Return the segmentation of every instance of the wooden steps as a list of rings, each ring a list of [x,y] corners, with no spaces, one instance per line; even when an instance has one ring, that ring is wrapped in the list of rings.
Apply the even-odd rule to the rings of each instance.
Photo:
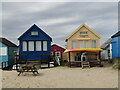
[[[85,67],[89,67],[90,69],[90,63],[88,62],[82,61],[84,62],[81,62],[82,69]]]

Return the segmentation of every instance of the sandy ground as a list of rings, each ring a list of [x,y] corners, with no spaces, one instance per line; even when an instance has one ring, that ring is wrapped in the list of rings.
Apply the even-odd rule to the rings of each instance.
[[[0,70],[0,90],[2,89],[2,70]]]
[[[27,73],[29,72],[24,73],[19,76],[16,75],[19,74],[15,71],[3,71],[3,78],[2,83],[3,88],[117,88],[118,86],[118,72],[117,70],[113,70],[112,67],[94,67],[89,69],[89,68],[82,69],[80,68],[59,67],[54,67],[56,68],[44,69],[40,69],[39,72],[40,74],[37,76],[33,76],[33,74],[31,72]]]

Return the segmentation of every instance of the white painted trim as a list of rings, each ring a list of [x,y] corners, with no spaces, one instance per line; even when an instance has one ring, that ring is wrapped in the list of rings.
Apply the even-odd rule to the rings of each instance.
[[[56,53],[55,51],[55,56],[60,57],[61,57],[61,52],[57,51]],[[57,56],[57,53],[59,53],[59,56]]]

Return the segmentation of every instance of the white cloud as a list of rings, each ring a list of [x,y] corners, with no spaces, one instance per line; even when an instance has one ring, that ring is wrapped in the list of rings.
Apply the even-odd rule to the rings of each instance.
[[[85,23],[97,33],[101,35],[102,39],[101,40],[101,44],[109,37],[118,30],[117,25],[118,13],[117,6],[119,4],[115,3],[103,3],[105,2],[97,3],[98,2],[90,3],[86,2],[80,3],[76,2],[78,3],[72,2],[74,3],[69,3],[61,2],[63,3],[52,2],[54,3],[42,2],[38,3],[32,2],[26,3],[23,2],[19,3],[3,3],[3,19],[2,17],[3,23],[3,36],[10,38],[12,41],[17,43],[17,38],[33,24],[35,23],[36,24],[53,38],[53,42],[56,43],[57,43],[62,46],[65,46],[65,41],[66,37],[70,34],[82,24]]]
[[[74,21],[79,18],[69,18],[65,17],[67,18],[57,18],[44,20],[36,22],[35,23],[39,24],[37,25],[41,25],[45,26],[43,25],[47,26],[51,26],[52,24],[52,26],[58,24],[65,23],[69,22],[68,23],[72,21]]]

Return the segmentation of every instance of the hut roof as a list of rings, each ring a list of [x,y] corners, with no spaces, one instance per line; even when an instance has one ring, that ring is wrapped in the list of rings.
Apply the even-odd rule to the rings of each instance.
[[[102,49],[107,47],[112,41],[112,39],[110,38],[106,41],[104,41],[106,42],[102,44],[101,47]]]
[[[56,46],[60,48],[65,50],[66,49],[60,46],[55,44],[54,44],[50,47]]]
[[[18,46],[9,40],[5,38],[0,37],[0,42],[1,42],[6,45],[10,47],[16,47]]]
[[[65,53],[72,52],[99,52],[103,51],[103,49],[97,48],[84,48],[82,49],[67,49],[64,51]]]
[[[112,36],[112,38],[120,36],[120,31],[117,32],[117,33]]]

